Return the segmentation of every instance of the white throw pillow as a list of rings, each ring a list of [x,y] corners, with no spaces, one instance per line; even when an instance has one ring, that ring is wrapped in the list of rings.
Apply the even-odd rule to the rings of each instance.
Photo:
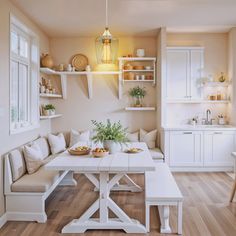
[[[147,144],[148,148],[155,148],[157,134],[157,130],[156,129],[149,132],[146,131],[142,129],[140,129],[140,140],[141,142],[145,142]]]
[[[62,133],[57,134],[59,135],[48,134],[48,139],[52,154],[56,154],[58,153],[66,150],[66,144],[64,136]]]
[[[88,143],[90,140],[90,132],[89,130],[81,132],[71,129],[70,134],[70,145],[69,145],[70,147],[74,145],[79,142],[86,142],[88,145]]]
[[[127,134],[127,138],[129,142],[139,142],[139,132],[135,132],[133,133],[129,133]]]
[[[43,161],[43,154],[41,150],[39,145],[36,143],[31,143],[33,144],[24,146],[23,151],[25,159],[27,170],[29,174],[33,174],[35,172],[42,166],[44,162]]]

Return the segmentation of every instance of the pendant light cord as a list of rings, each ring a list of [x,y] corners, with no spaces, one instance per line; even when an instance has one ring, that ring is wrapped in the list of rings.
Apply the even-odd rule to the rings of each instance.
[[[106,28],[108,28],[108,0],[106,0]]]

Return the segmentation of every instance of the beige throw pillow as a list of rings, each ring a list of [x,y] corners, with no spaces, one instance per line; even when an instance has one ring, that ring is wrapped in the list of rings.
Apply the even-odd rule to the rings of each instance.
[[[155,148],[156,143],[157,131],[156,129],[149,132],[146,131],[142,129],[140,129],[140,142],[145,142],[150,149]]]
[[[48,134],[48,140],[51,150],[52,154],[56,154],[61,152],[65,150],[66,150],[66,144],[64,136],[62,133],[57,134],[59,135]]]
[[[23,151],[25,159],[27,170],[29,174],[32,174],[36,172],[43,164],[43,154],[41,150],[39,145],[36,143],[31,143],[33,144],[24,146]]]
[[[139,132],[135,132],[133,133],[129,133],[127,134],[127,138],[129,142],[139,142]]]
[[[16,150],[11,151],[8,156],[9,156],[10,166],[11,164],[12,177],[13,181],[15,181],[19,179],[21,177],[26,173],[26,169],[25,162],[22,152],[16,149]]]
[[[68,146],[72,147],[74,145],[79,142],[86,142],[88,145],[88,143],[90,140],[90,132],[89,130],[81,132],[71,129],[70,134],[70,145]]]

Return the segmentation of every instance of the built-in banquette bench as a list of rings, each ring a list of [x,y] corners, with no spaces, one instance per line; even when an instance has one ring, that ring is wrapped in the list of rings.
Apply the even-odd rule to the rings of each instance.
[[[75,185],[76,183],[73,177],[73,172],[61,172],[44,170],[44,165],[57,156],[59,154],[52,154],[52,149],[50,144],[49,146],[48,138],[42,137],[29,143],[30,144],[34,143],[38,145],[41,151],[43,160],[43,165],[34,173],[28,173],[27,168],[27,164],[25,161],[25,156],[23,150],[26,145],[20,147],[7,153],[5,157],[5,183],[6,211],[8,220],[36,221],[41,222],[45,222],[47,218],[45,211],[45,200],[58,185]],[[62,136],[64,140],[64,148],[73,145],[78,142],[84,142],[85,145],[91,142],[90,137],[90,131],[80,132],[72,130],[69,132],[64,132]],[[160,162],[164,162],[164,157],[160,149],[156,148],[149,149],[154,161]]]
[[[45,212],[45,201],[47,198],[58,185],[75,185],[76,183],[73,177],[73,173],[66,171],[62,172],[54,171],[49,171],[44,169],[44,165],[57,156],[59,154],[51,154],[50,146],[49,146],[47,138],[39,138],[32,143],[35,143],[39,146],[43,155],[43,165],[35,172],[31,174],[27,173],[26,164],[23,151],[23,146],[9,152],[5,157],[5,177],[4,184],[6,204],[6,212],[8,220],[21,221],[31,221],[44,222],[47,220],[47,216]]]

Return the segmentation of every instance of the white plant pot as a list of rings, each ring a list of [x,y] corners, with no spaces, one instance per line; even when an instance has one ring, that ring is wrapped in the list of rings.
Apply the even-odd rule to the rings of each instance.
[[[108,149],[110,154],[113,154],[120,151],[121,149],[121,148],[120,144],[115,142],[112,140],[105,140],[103,143],[104,148]]]
[[[50,110],[50,115],[52,115],[50,116],[55,115],[55,110]]]

